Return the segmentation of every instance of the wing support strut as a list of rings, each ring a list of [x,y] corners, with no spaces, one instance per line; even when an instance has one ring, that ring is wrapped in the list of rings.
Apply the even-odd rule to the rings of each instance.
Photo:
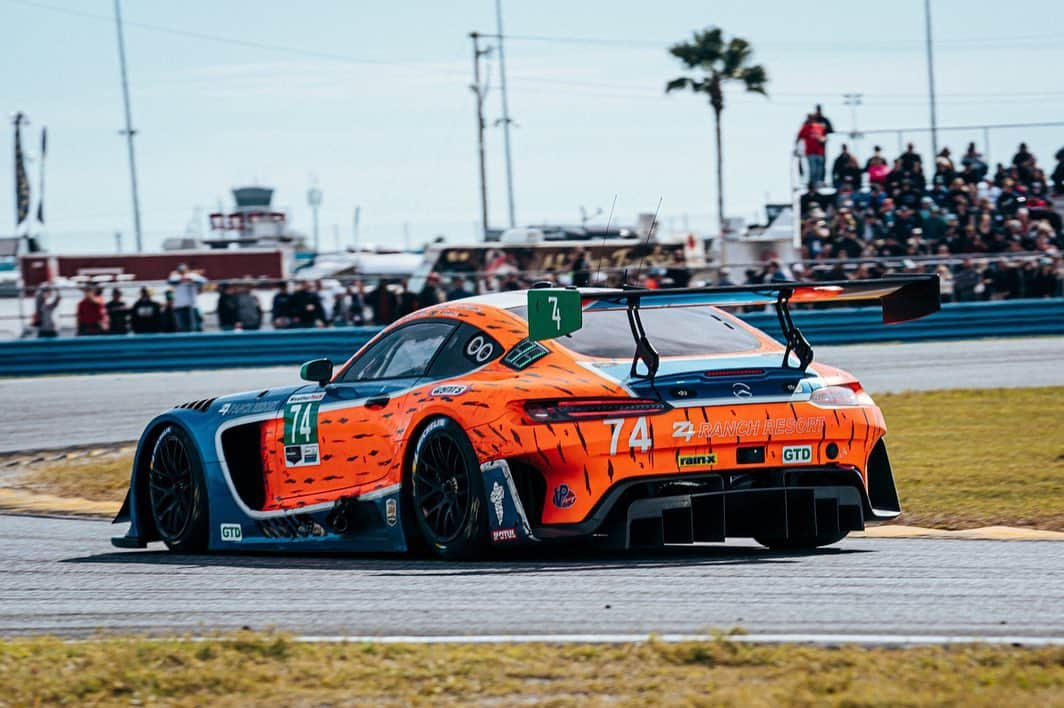
[[[789,309],[788,299],[793,292],[789,289],[781,289],[775,303],[775,307],[786,345],[782,363],[782,367],[789,367],[789,357],[792,352],[798,357],[800,370],[804,372],[813,360],[814,354],[813,348],[797,326],[793,322]]]
[[[627,314],[629,323],[636,346],[630,371],[630,377],[646,378],[652,382],[659,368],[660,356],[647,337],[640,315],[639,306],[639,298],[628,298]],[[646,373],[639,373],[638,366],[641,361],[646,369]]]

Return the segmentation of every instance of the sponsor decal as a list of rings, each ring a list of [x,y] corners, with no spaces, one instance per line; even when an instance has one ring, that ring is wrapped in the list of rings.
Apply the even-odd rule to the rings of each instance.
[[[320,402],[325,397],[325,392],[318,392],[299,394],[294,395],[288,398],[287,402],[288,404],[297,403],[301,403]]]
[[[396,525],[398,518],[398,505],[396,499],[392,498],[388,498],[385,503],[386,522],[389,527],[393,527]]]
[[[497,520],[500,525],[503,523],[504,513],[504,509],[503,502],[505,498],[505,493],[504,488],[500,485],[498,481],[494,481],[490,496],[490,500],[494,506]]]
[[[223,416],[230,415],[245,415],[272,411],[275,407],[275,403],[271,401],[257,401],[253,402],[245,402],[225,403],[219,408],[218,413]]]
[[[515,529],[511,527],[512,528],[505,528],[493,530],[491,533],[493,542],[501,542],[514,541],[519,540]]]
[[[784,446],[782,449],[782,454],[781,458],[784,463],[806,463],[812,461],[812,446],[808,445],[800,446]]]
[[[520,371],[528,367],[536,361],[546,356],[550,353],[546,347],[538,343],[528,339],[524,339],[517,343],[506,355],[502,360],[503,365],[514,370]]]
[[[462,394],[468,390],[468,386],[464,385],[455,385],[443,385],[437,386],[430,391],[430,396],[457,396]]]
[[[286,467],[292,467],[311,466],[318,465],[320,460],[319,450],[319,446],[316,444],[294,445],[286,445],[284,449]]]
[[[717,458],[716,453],[697,453],[691,454],[677,453],[677,465],[679,470],[707,467],[717,464]]]
[[[733,395],[738,398],[743,399],[752,397],[752,390],[748,384],[741,382],[733,383],[732,390]]]
[[[552,500],[555,507],[564,509],[570,507],[576,502],[576,494],[571,490],[567,484],[562,484],[554,489]]]
[[[672,438],[682,438],[688,443],[695,434],[695,431],[693,422],[687,421],[674,421]]]
[[[231,542],[242,542],[242,528],[240,524],[230,523],[222,523],[220,526],[220,537],[222,541]]]
[[[815,417],[737,420],[733,420],[702,423],[697,432],[697,437],[704,439],[729,438],[753,436],[810,434],[820,433],[825,423],[824,417],[820,416]]]

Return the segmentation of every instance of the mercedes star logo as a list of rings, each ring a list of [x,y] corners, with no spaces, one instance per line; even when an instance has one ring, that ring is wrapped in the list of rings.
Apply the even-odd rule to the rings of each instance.
[[[750,386],[742,382],[738,382],[732,385],[732,392],[735,397],[743,399],[752,397],[752,392]]]

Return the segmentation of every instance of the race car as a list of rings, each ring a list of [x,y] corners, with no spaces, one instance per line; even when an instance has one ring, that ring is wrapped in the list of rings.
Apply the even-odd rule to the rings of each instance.
[[[879,301],[885,323],[904,322],[939,310],[939,282],[934,275],[858,281],[646,290],[543,287],[474,297],[424,308],[385,328],[338,369],[327,358],[308,361],[300,371],[305,384],[186,402],[152,419],[139,440],[126,499],[115,522],[129,522],[127,534],[112,539],[116,547],[139,548],[159,539],[174,551],[233,550],[427,552],[447,559],[470,558],[492,548],[586,540],[621,549],[722,541],[743,536],[775,549],[808,549],[834,543],[867,524],[895,518],[901,511],[884,440],[884,417],[853,374],[813,361],[813,350],[791,318],[792,305]],[[780,343],[728,311],[775,308],[782,331]]]

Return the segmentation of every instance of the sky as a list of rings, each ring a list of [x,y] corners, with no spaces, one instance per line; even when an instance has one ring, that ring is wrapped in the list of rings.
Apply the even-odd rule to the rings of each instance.
[[[362,241],[390,246],[419,245],[443,233],[451,243],[475,240],[480,216],[470,32],[495,33],[494,0],[331,2],[122,0],[145,246],[156,249],[163,238],[203,227],[205,213],[231,206],[230,187],[251,184],[271,186],[296,230],[312,231],[306,190],[315,182],[323,193],[320,215],[322,248],[350,243],[354,208],[360,206]],[[723,121],[726,214],[756,222],[766,201],[788,201],[790,192],[789,158],[802,116],[819,101],[839,132],[851,131],[853,119],[842,94],[864,94],[855,119],[860,130],[924,129],[929,125],[923,0],[791,2],[562,0],[502,0],[517,223],[579,223],[582,207],[602,225],[616,195],[615,223],[630,223],[660,202],[663,226],[715,231],[716,191],[711,108],[699,95],[664,92],[665,81],[685,73],[666,47],[711,24],[749,40],[769,76],[768,98],[728,89]],[[0,111],[30,117],[23,136],[36,195],[39,129],[47,125],[46,242],[53,251],[109,251],[119,231],[128,251],[134,238],[113,5],[110,0],[0,0],[0,25],[5,26],[5,60],[0,66]],[[939,127],[1064,120],[1063,4],[1058,0],[931,0]],[[972,139],[995,161],[1008,161],[1023,139],[1046,166],[1064,142],[1064,127],[991,129],[986,147],[982,129],[940,131],[938,140],[959,155]],[[488,57],[487,131],[489,219],[493,226],[507,226],[499,79],[497,53]],[[0,212],[15,223],[11,127],[0,136]],[[869,134],[855,143],[862,160],[877,142],[890,154],[898,152],[898,133]],[[929,133],[909,131],[900,136],[930,154]]]

